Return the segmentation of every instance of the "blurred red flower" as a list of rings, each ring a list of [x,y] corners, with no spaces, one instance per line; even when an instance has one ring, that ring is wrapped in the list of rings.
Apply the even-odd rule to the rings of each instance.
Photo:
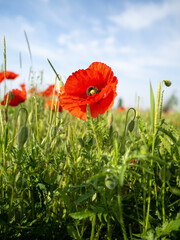
[[[28,92],[28,93],[35,94],[37,93],[37,88],[35,87],[33,87],[29,89]]]
[[[50,110],[52,108],[53,113],[55,110],[55,106],[57,110],[57,111],[62,112],[62,108],[59,102],[56,100],[49,99],[48,101],[47,99],[45,106],[43,107],[48,108],[49,106]]]
[[[113,104],[114,100],[117,95],[116,90],[116,86],[118,82],[117,78],[114,75],[112,69],[105,64],[100,62],[94,62],[85,70],[79,70],[73,73],[68,78],[64,86],[62,86],[60,90],[59,97],[60,103],[63,108],[67,110],[73,115],[83,120],[87,120],[87,114],[86,112],[87,108],[87,104],[89,104],[90,108],[91,117],[96,118],[100,114],[105,113]]]
[[[53,94],[54,89],[55,85],[56,84],[51,84],[53,85],[49,85],[49,87],[45,90],[39,93],[39,95],[45,97],[52,96]],[[58,93],[56,89],[55,91],[55,95],[59,94]]]
[[[17,77],[20,75],[13,72],[7,71],[6,72],[6,78],[5,78],[4,73],[4,71],[3,71],[1,72],[0,73],[0,83],[5,79],[13,79],[17,78]]]
[[[119,113],[120,112],[124,112],[125,110],[126,109],[122,106],[118,108]]]
[[[26,100],[26,95],[27,95],[25,87],[25,84],[21,84],[21,86],[22,90],[16,89],[12,89],[12,91],[10,91],[7,93],[6,94],[4,97],[4,99],[1,103],[1,105],[6,105],[7,98],[8,100],[8,105],[11,106],[18,106],[18,105]]]

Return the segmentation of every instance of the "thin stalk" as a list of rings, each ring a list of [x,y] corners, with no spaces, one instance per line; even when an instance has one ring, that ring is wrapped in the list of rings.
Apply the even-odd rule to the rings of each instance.
[[[162,204],[162,215],[163,225],[165,222],[165,180],[166,170],[164,165],[163,170],[163,177],[162,192],[162,200],[161,198]]]
[[[129,226],[130,239],[133,240],[132,231],[132,225],[130,223]]]
[[[164,89],[161,94],[160,106],[159,117],[161,120],[162,116],[162,105],[163,101]]]
[[[155,142],[156,134],[158,119],[159,107],[161,91],[161,82],[160,84],[159,82],[157,95],[156,102],[155,114],[154,121],[154,130],[152,144],[152,156],[154,155]],[[150,175],[149,178],[149,188],[148,197],[147,206],[146,219],[144,232],[146,233],[148,227],[149,219],[150,206],[151,200],[151,196],[152,180],[152,175]],[[150,164],[152,171],[153,169],[153,158],[152,158]]]
[[[35,110],[36,122],[36,126],[37,138],[38,144],[39,142],[39,135],[38,122],[37,109],[37,102],[35,97],[33,97],[35,101]]]
[[[55,84],[54,88],[53,93],[52,103],[50,113],[49,124],[47,134],[45,139],[45,143],[46,143],[49,136],[49,133],[52,121],[52,110],[53,104],[55,93],[57,78],[56,76],[55,80]]]
[[[55,69],[49,59],[47,59],[47,60],[54,72],[56,76],[62,85],[63,86],[64,85],[61,78],[60,77],[57,73]]]
[[[26,33],[26,31],[24,31],[24,33],[27,44],[29,52],[31,63],[32,66],[32,56],[29,42],[28,37]]]
[[[95,233],[95,229],[96,219],[96,215],[94,215],[92,219],[92,226],[91,233],[90,240],[94,240],[95,238],[94,239]]]
[[[107,239],[110,240],[111,240],[111,230],[110,219],[108,216],[107,221]]]
[[[4,62],[4,77],[6,80],[6,45],[5,36],[3,36],[3,48]]]
[[[122,201],[121,198],[121,191],[120,182],[118,185],[118,199],[119,213],[119,222],[121,226],[122,231],[124,239],[124,240],[128,240],[127,236],[124,222],[123,217]]]
[[[101,162],[100,161],[101,157],[100,159],[101,153],[101,151],[99,142],[97,134],[95,130],[94,124],[92,118],[92,117],[89,118],[91,126],[91,127],[93,131],[93,134],[96,142],[97,152],[99,165],[100,167]]]
[[[140,220],[140,216],[138,208],[138,200],[137,202],[138,196],[136,194],[136,187],[134,190],[135,201],[136,205],[137,218],[139,225],[140,231],[141,233],[141,227]],[[134,184],[135,186],[135,183]],[[144,207],[144,206],[143,205],[143,207]],[[131,229],[132,231],[132,228]]]

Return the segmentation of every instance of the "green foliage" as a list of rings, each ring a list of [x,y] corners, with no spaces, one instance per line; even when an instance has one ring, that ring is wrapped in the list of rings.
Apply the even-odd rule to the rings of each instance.
[[[152,131],[154,124],[154,101],[153,92],[151,87],[151,111],[140,112],[137,118],[133,118],[131,111],[127,123],[126,114],[113,110],[93,120],[88,112],[88,121],[85,122],[75,118],[65,111],[61,113],[57,112],[50,113],[49,109],[43,109],[44,100],[37,96],[30,96],[22,106],[28,110],[27,122],[23,113],[19,112],[20,107],[14,108],[8,107],[8,123],[4,119],[5,111],[1,106],[0,123],[1,127],[0,142],[0,235],[0,239],[145,239],[179,239],[180,221],[180,152],[180,125],[178,121],[180,116],[178,112],[171,115],[162,115],[164,119],[157,119],[156,132]],[[147,213],[150,213],[147,221]]]

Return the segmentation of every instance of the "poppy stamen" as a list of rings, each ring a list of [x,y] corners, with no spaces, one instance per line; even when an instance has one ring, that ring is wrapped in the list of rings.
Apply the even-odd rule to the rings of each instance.
[[[88,91],[86,91],[88,96],[93,96],[91,95],[96,94],[100,92],[102,90],[97,90],[99,89],[93,86],[91,86],[86,90]]]

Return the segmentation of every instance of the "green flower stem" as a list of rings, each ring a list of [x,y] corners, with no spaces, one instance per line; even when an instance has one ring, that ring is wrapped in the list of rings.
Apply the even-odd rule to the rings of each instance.
[[[91,233],[90,240],[94,240],[95,238],[94,239],[95,233],[95,229],[96,219],[96,215],[94,215],[92,219],[92,226]]]
[[[158,121],[158,117],[159,113],[158,115],[159,111],[160,100],[161,92],[161,83],[159,83],[158,88],[157,97],[156,101],[155,116],[154,124],[155,126],[154,125],[155,129],[154,133],[154,137],[155,139],[157,125]]]
[[[165,222],[165,182],[166,170],[164,166],[163,168],[163,177],[162,192],[162,200],[161,198],[162,204],[162,215],[163,225]]]
[[[145,224],[146,212],[146,192],[144,188],[143,189],[143,224]],[[143,170],[143,183],[144,187],[146,183],[145,175],[146,176],[144,169]],[[145,226],[146,225],[142,226],[145,227]]]
[[[162,116],[162,105],[163,101],[164,89],[161,94],[160,106],[159,117],[161,120]]]
[[[45,140],[45,144],[47,142],[49,135],[51,125],[52,121],[52,110],[53,104],[55,93],[57,78],[56,76],[55,80],[55,84],[54,88],[53,93],[52,103],[50,112],[49,125],[47,133]]]
[[[63,86],[64,85],[61,78],[57,73],[55,69],[49,59],[47,59],[47,60],[54,72],[56,76],[56,79],[57,77],[60,82],[60,85]]]
[[[39,142],[39,134],[38,123],[37,110],[37,102],[35,97],[33,97],[35,101],[35,110],[36,122],[36,126],[37,138],[38,144]]]
[[[6,80],[6,45],[5,36],[3,36],[3,48],[4,62],[4,76]]]
[[[160,103],[161,87],[161,83],[159,83],[158,88],[157,96],[156,101],[155,115],[154,122],[154,128],[152,144],[152,156],[154,155],[155,143],[157,128],[159,108]],[[150,206],[151,200],[151,196],[152,180],[152,175],[150,175],[149,178],[149,190],[148,195],[147,206],[146,219],[144,233],[146,233],[148,227],[149,219]],[[153,169],[153,159],[152,158],[150,164],[152,171]]]
[[[93,132],[96,143],[97,150],[98,160],[99,166],[101,166],[101,161],[100,163],[101,157],[100,159],[101,153],[101,151],[99,142],[97,134],[95,130],[95,129],[92,117],[89,118],[89,119]]]
[[[119,222],[121,226],[122,231],[124,239],[124,240],[128,240],[127,236],[124,222],[123,217],[122,201],[121,198],[121,191],[120,182],[118,185],[118,199],[119,213]]]

